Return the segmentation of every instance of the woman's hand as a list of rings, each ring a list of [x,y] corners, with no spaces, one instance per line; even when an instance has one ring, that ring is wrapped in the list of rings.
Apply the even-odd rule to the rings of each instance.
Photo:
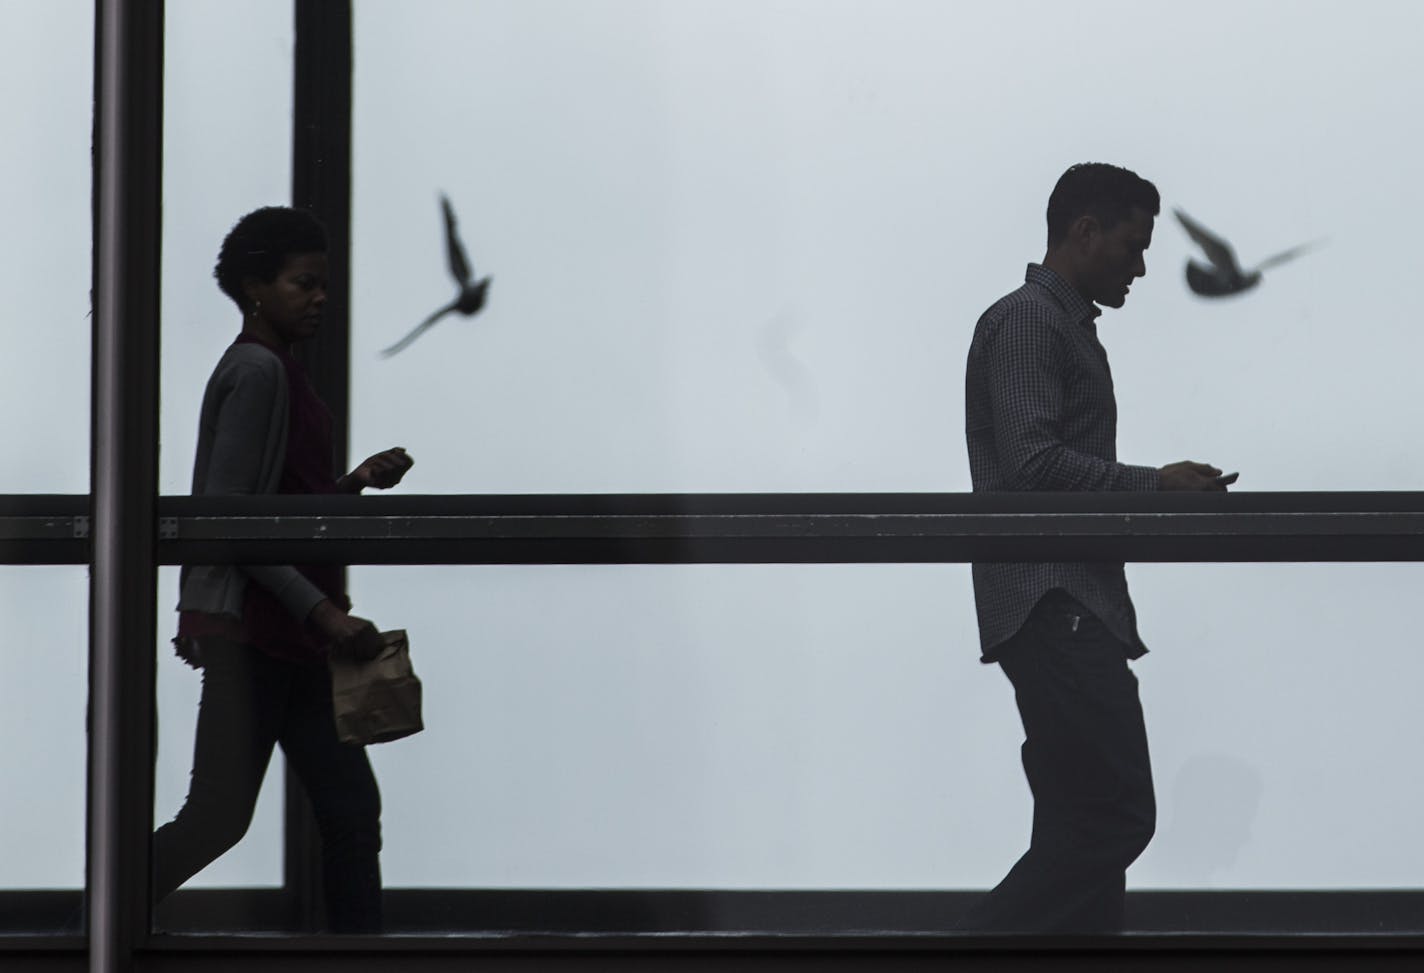
[[[387,489],[399,483],[414,461],[402,447],[394,447],[369,457],[352,471],[338,480],[338,487],[344,492],[359,493],[368,486],[380,489]]]
[[[350,658],[359,661],[366,661],[379,655],[383,647],[383,643],[375,624],[369,620],[351,615],[339,608],[329,599],[325,599],[312,608],[307,620],[330,640],[333,654],[340,658]]]

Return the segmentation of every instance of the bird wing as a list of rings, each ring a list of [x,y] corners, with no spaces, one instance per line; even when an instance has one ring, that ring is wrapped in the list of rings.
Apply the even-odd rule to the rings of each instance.
[[[455,303],[452,302],[432,314],[419,324],[402,338],[394,344],[381,351],[382,357],[389,357],[400,352],[447,313],[455,309]]]
[[[1223,271],[1237,275],[1241,273],[1232,248],[1228,243],[1192,219],[1178,208],[1174,212],[1179,221],[1194,241],[1200,246],[1211,263]]]
[[[1319,247],[1323,241],[1317,240],[1294,247],[1271,256],[1260,262],[1255,269],[1259,272],[1274,266],[1282,264]]]
[[[468,284],[472,276],[472,269],[456,228],[456,220],[453,209],[447,197],[442,193],[441,201],[445,225],[447,246],[450,270],[462,287]]]

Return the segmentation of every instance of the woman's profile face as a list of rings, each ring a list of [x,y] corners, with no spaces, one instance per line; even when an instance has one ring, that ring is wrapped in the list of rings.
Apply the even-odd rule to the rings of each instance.
[[[289,255],[274,279],[270,282],[249,281],[247,293],[254,306],[253,324],[267,338],[289,346],[313,336],[320,327],[325,306],[328,281],[328,259],[324,251]]]

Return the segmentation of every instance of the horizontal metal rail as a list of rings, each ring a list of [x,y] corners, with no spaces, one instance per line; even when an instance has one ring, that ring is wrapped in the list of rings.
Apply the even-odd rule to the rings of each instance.
[[[0,564],[87,564],[92,556],[90,540],[91,522],[91,504],[88,495],[0,495]]]
[[[1424,561],[1424,493],[1260,493],[1200,495],[1101,493],[974,494],[448,495],[349,497],[159,497],[157,557],[162,564],[228,563],[466,564],[611,563],[849,563],[1090,560],[1161,561]],[[86,563],[89,557],[87,496],[0,496],[0,563]]]

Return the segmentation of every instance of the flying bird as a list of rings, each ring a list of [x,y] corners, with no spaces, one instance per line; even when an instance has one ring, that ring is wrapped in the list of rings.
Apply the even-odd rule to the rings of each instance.
[[[458,234],[453,209],[447,197],[443,193],[440,197],[444,218],[449,267],[459,286],[459,292],[454,300],[433,313],[397,342],[381,352],[384,357],[389,357],[400,352],[444,316],[452,312],[457,312],[467,317],[475,316],[485,304],[490,276],[475,281],[472,268]]]
[[[1189,259],[1185,273],[1187,284],[1194,293],[1206,297],[1221,297],[1241,293],[1254,287],[1261,281],[1263,271],[1288,261],[1318,246],[1319,241],[1300,245],[1267,258],[1249,271],[1242,270],[1229,243],[1215,235],[1178,208],[1174,213],[1190,237],[1202,248],[1211,266]]]

